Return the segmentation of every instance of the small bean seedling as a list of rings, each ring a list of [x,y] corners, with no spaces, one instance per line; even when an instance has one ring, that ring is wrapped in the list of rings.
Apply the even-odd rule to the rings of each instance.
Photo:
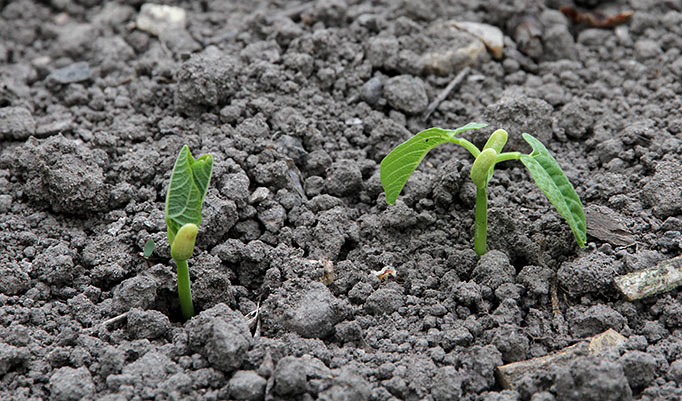
[[[146,241],[146,242],[143,249],[143,256],[146,262],[148,268],[151,268],[150,258],[153,252],[155,247],[155,242],[151,239],[150,239]]]
[[[535,182],[561,215],[568,223],[579,246],[585,248],[586,236],[586,224],[583,206],[573,187],[554,158],[540,141],[526,133],[522,134],[525,141],[529,143],[533,150],[529,155],[518,152],[501,152],[509,137],[505,130],[499,129],[492,133],[481,152],[472,142],[456,136],[460,133],[469,130],[484,128],[487,124],[473,122],[453,130],[447,130],[439,128],[430,128],[420,132],[395,148],[382,161],[380,167],[380,177],[385,193],[387,203],[394,204],[397,198],[410,176],[429,151],[439,145],[449,142],[461,145],[471,153],[475,159],[471,168],[470,176],[477,189],[475,219],[474,249],[479,256],[486,254],[487,220],[487,194],[488,184],[493,175],[495,164],[506,160],[519,160],[526,166]]]
[[[206,154],[195,160],[191,155],[189,147],[185,145],[181,150],[176,160],[171,177],[167,194],[165,211],[168,237],[171,247],[171,257],[176,261],[178,292],[182,315],[185,320],[190,319],[194,314],[187,260],[192,256],[198,231],[198,227],[201,223],[201,210],[212,172],[213,159],[211,154]]]

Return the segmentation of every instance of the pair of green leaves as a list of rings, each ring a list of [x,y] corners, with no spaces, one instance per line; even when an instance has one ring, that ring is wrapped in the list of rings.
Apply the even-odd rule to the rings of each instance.
[[[533,152],[529,155],[508,153],[502,160],[518,159],[526,166],[537,185],[555,207],[559,213],[568,223],[580,247],[584,247],[586,242],[586,223],[582,204],[577,194],[558,164],[543,144],[531,135],[524,133],[523,138],[533,147]],[[456,137],[459,133],[470,130],[484,128],[487,124],[472,122],[454,130],[446,130],[439,128],[432,128],[422,131],[398,146],[385,157],[381,163],[380,170],[380,177],[385,193],[387,203],[393,204],[411,175],[429,151],[442,144],[449,142],[464,146],[476,159],[481,154],[480,150],[468,141],[462,138]],[[494,163],[487,171],[490,176],[481,178],[479,182],[487,184],[494,167]],[[495,153],[501,152],[501,147],[498,148]],[[498,154],[498,162],[502,154]]]
[[[172,246],[179,230],[187,224],[193,224],[197,226],[201,225],[201,214],[202,206],[211,176],[213,163],[212,155],[208,154],[202,156],[195,160],[191,155],[189,147],[185,145],[181,150],[176,160],[171,177],[166,199],[166,218],[168,239]]]

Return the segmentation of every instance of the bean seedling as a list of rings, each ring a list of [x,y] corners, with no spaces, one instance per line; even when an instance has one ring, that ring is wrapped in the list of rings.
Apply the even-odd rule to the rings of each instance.
[[[456,136],[464,131],[484,128],[488,124],[472,122],[454,130],[449,130],[438,128],[430,128],[420,132],[395,148],[382,161],[380,167],[380,177],[388,205],[394,203],[410,176],[429,151],[439,145],[449,142],[461,145],[471,153],[475,159],[471,168],[470,177],[477,188],[476,197],[474,249],[479,256],[486,254],[487,220],[487,188],[497,163],[509,160],[520,160],[527,168],[536,184],[561,215],[568,223],[579,246],[585,248],[586,236],[586,224],[583,206],[573,187],[554,158],[540,141],[529,134],[523,132],[522,137],[534,149],[529,155],[518,152],[501,152],[509,136],[505,130],[499,129],[492,133],[482,150],[466,139]]]
[[[178,292],[182,315],[185,320],[190,319],[194,314],[187,260],[192,256],[198,231],[198,227],[201,223],[201,210],[212,172],[213,160],[211,153],[204,155],[195,160],[190,153],[189,147],[185,145],[181,150],[176,160],[170,181],[166,199],[165,216],[167,227],[167,233],[171,249],[171,256],[177,265],[177,276]]]

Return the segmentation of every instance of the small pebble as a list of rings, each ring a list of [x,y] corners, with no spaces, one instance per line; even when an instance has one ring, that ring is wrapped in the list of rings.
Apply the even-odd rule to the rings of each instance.
[[[9,211],[11,207],[12,202],[12,198],[11,195],[3,194],[4,195],[0,195],[0,213],[5,213]]]
[[[30,111],[22,107],[5,107],[0,109],[0,139],[6,139],[23,140],[35,134],[36,128],[36,123]]]
[[[57,401],[67,401],[85,399],[92,399],[95,389],[91,374],[87,368],[83,367],[76,369],[69,367],[62,367],[54,372],[50,378],[49,385],[51,395],[50,399]]]
[[[373,105],[377,104],[381,97],[382,91],[382,84],[380,79],[376,77],[373,77],[363,84],[360,90],[360,96],[367,104]]]
[[[184,9],[177,7],[150,3],[142,4],[140,12],[136,20],[136,24],[138,29],[149,33],[153,35],[158,36],[164,32],[172,29],[185,27],[186,13]]]
[[[87,62],[76,62],[65,67],[57,69],[50,73],[47,78],[48,80],[62,84],[69,84],[84,81],[90,79],[92,74]]]
[[[394,108],[398,110],[403,111],[409,114],[417,114],[422,112],[428,107],[428,97],[422,80],[409,75],[401,75],[392,78],[387,81],[384,87],[384,94],[389,104]]]
[[[230,396],[234,399],[249,401],[262,399],[263,397],[266,385],[266,380],[253,371],[237,371],[229,381]]]

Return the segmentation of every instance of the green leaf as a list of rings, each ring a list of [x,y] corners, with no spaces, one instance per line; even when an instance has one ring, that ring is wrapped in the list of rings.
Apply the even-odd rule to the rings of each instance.
[[[452,133],[453,136],[465,131],[484,128],[489,124],[485,123],[483,123],[471,122],[461,127],[457,128],[453,130],[445,130],[448,132]]]
[[[189,147],[185,145],[181,150],[176,160],[170,181],[166,199],[166,219],[169,243],[172,245],[178,230],[186,224],[192,223],[198,226],[201,222],[201,210],[212,172],[213,159],[211,154],[204,155],[195,160],[191,155]]]
[[[143,251],[144,257],[148,259],[152,254],[155,247],[155,243],[152,239],[148,239],[145,243]]]
[[[380,179],[384,189],[387,203],[394,204],[398,196],[411,175],[429,151],[437,146],[447,142],[452,142],[457,143],[456,135],[467,130],[478,129],[487,126],[487,124],[477,123],[472,122],[454,130],[446,130],[439,128],[430,128],[420,132],[411,138],[399,145],[388,154],[382,161],[380,167]]]
[[[529,155],[524,155],[519,159],[528,169],[536,184],[543,192],[559,213],[568,223],[580,247],[585,247],[586,239],[586,221],[582,203],[576,192],[559,165],[543,144],[531,135],[524,133],[523,138],[533,147],[533,152]]]

